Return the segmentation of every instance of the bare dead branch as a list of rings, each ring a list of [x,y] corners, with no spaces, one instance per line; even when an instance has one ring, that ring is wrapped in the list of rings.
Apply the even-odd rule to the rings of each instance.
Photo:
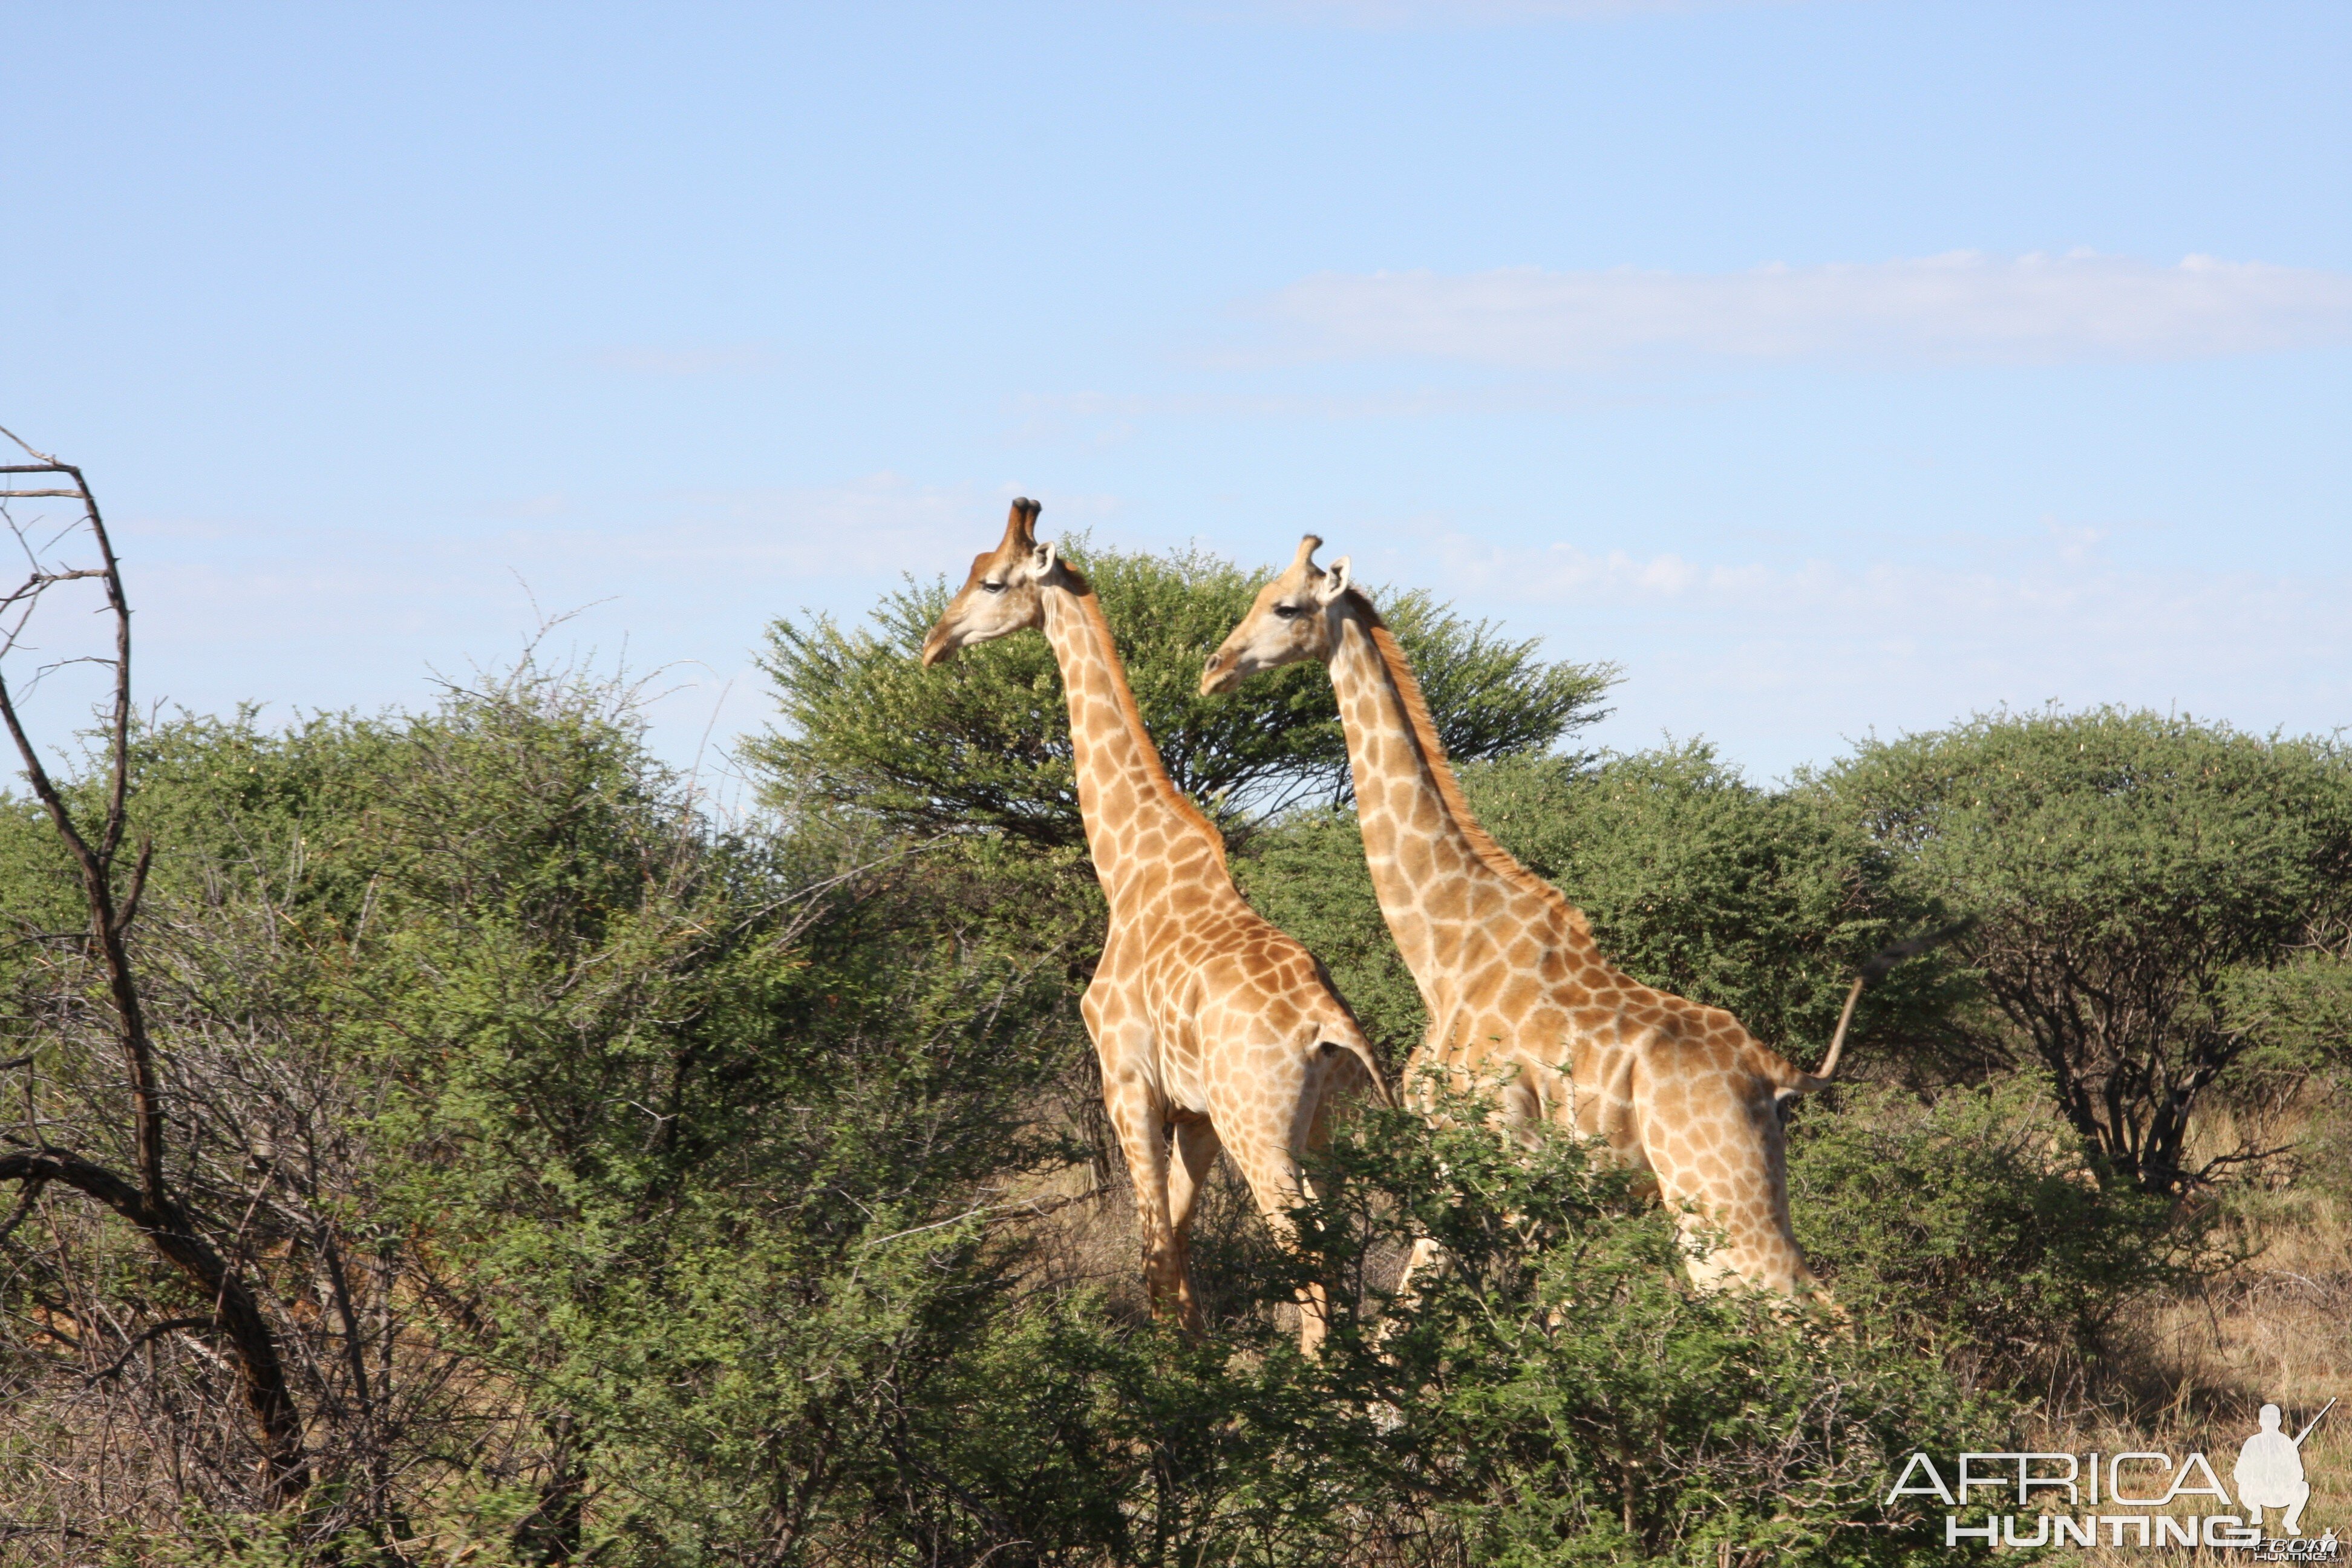
[[[126,827],[131,753],[131,617],[115,552],[99,504],[79,468],[35,450],[3,427],[3,434],[55,473],[68,478],[99,565],[50,571],[39,567],[11,600],[20,610],[1,650],[13,647],[43,594],[58,584],[86,580],[101,582],[114,630],[111,687],[105,718],[108,776],[99,820],[86,828],[64,796],[24,725],[16,693],[0,668],[0,715],[17,751],[25,777],[79,872],[92,951],[103,973],[131,1104],[135,1172],[128,1179],[68,1150],[47,1148],[0,1157],[0,1179],[57,1181],[104,1204],[139,1228],[159,1253],[194,1281],[212,1303],[213,1321],[231,1345],[247,1408],[259,1431],[264,1458],[264,1496],[275,1505],[305,1490],[310,1479],[301,1419],[290,1391],[275,1332],[243,1276],[204,1237],[166,1175],[164,1158],[164,1115],[155,1052],[125,933],[150,863],[152,847],[143,843],[123,899],[118,900],[114,874]]]
[[[152,837],[142,836],[139,852],[125,890],[120,918],[120,925],[127,931],[135,919],[139,903],[152,863],[153,846]]]

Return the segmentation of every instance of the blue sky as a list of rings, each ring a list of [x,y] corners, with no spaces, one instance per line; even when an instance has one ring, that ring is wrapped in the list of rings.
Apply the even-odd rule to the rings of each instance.
[[[987,6],[6,6],[7,154],[0,160],[0,425],[88,467],[110,509],[141,613],[142,691],[203,710],[416,703],[438,670],[509,657],[541,606],[591,606],[558,636],[671,671],[656,732],[671,756],[765,723],[770,703],[751,657],[769,619],[809,607],[857,615],[899,575],[960,570],[1019,492],[1045,500],[1045,529],[1276,562],[1310,528],[1370,581],[1424,586],[1566,657],[1621,665],[1609,745],[1704,734],[1760,778],[1997,703],[2121,701],[2308,731],[2352,719],[2352,9],[2339,5],[1812,4],[1226,3]]]

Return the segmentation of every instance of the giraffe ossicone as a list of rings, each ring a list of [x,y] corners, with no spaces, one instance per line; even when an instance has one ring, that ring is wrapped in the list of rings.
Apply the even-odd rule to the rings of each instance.
[[[1143,724],[1100,605],[1085,575],[1034,534],[1039,503],[1016,499],[999,545],[981,555],[923,643],[923,665],[936,666],[967,646],[1036,627],[1049,638],[1066,687],[1079,802],[1094,867],[1109,905],[1108,937],[1080,1010],[1101,1062],[1106,1108],[1133,1178],[1145,1277],[1155,1310],[1174,1310],[1192,1327],[1201,1318],[1189,1277],[1189,1227],[1201,1186],[1221,1149],[1232,1155],[1267,1224],[1286,1241],[1294,1235],[1290,1213],[1310,1192],[1299,1164],[1336,1098],[1355,1089],[1388,1100],[1369,1039],[1304,947],[1254,911],[1232,884],[1219,832],[1173,785]],[[1325,1303],[1317,1286],[1301,1301],[1301,1347],[1312,1352],[1325,1331]]]
[[[1322,541],[1308,534],[1289,566],[1260,590],[1250,612],[1206,662],[1202,694],[1226,690],[1256,672],[1311,659],[1328,666],[1342,718],[1364,847],[1381,911],[1429,1013],[1429,1031],[1406,1068],[1407,1083],[1467,1092],[1500,1082],[1498,1111],[1507,1124],[1552,1123],[1606,1140],[1616,1156],[1651,1173],[1693,1242],[1691,1273],[1703,1287],[1738,1278],[1791,1296],[1821,1290],[1790,1230],[1782,1112],[1787,1100],[1825,1085],[1836,1047],[1821,1075],[1803,1072],[1757,1040],[1729,1013],[1643,985],[1606,963],[1580,910],[1490,838],[1468,809],[1409,663],[1368,597],[1350,584],[1345,557],[1325,571],[1311,559]],[[1720,1232],[1720,1247],[1696,1245],[1708,1229]]]

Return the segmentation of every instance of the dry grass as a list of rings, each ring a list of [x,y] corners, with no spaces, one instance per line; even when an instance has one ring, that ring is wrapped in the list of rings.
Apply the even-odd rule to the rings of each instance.
[[[2058,1452],[2203,1452],[2226,1488],[2242,1442],[2257,1428],[2260,1405],[2279,1404],[2288,1430],[2297,1430],[2334,1397],[2345,1399],[2306,1439],[2303,1450],[2305,1476],[2313,1489],[2301,1523],[2306,1536],[2333,1528],[2352,1547],[2352,1185],[2345,1161],[2352,1147],[2339,1100],[2313,1100],[2253,1121],[2219,1113],[2207,1119],[2199,1142],[2213,1151],[2232,1145],[2242,1131],[2296,1144],[2295,1155],[2229,1194],[2220,1221],[2243,1261],[2201,1286],[2144,1302],[2115,1335],[2125,1353],[2107,1377],[2104,1415],[2054,1422],[2032,1439]],[[2077,1556],[2088,1564],[2146,1563],[2148,1550],[2105,1543]],[[2242,1553],[2173,1549],[2170,1557],[2194,1561],[2248,1561]],[[2213,1511],[2219,1500],[2185,1498],[2164,1513]],[[2266,1515],[2266,1529],[2278,1531],[2276,1512]]]

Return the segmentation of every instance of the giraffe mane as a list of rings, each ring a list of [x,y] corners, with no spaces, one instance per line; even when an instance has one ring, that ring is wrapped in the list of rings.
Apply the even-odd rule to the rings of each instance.
[[[1226,864],[1223,837],[1197,805],[1173,784],[1142,718],[1117,648],[1116,641],[1088,578],[1066,559],[1061,565],[1071,580],[1071,592],[1094,635],[1100,639],[1113,691],[1123,719],[1142,742],[1150,775],[1157,791],[1206,841],[1221,868]]]
[[[1445,807],[1474,852],[1494,872],[1526,891],[1538,896],[1563,915],[1577,934],[1590,942],[1591,934],[1586,917],[1559,890],[1514,858],[1482,827],[1463,795],[1433,718],[1406,656],[1369,598],[1352,588],[1347,591],[1353,606],[1363,616],[1366,628],[1400,698],[1401,704]]]

